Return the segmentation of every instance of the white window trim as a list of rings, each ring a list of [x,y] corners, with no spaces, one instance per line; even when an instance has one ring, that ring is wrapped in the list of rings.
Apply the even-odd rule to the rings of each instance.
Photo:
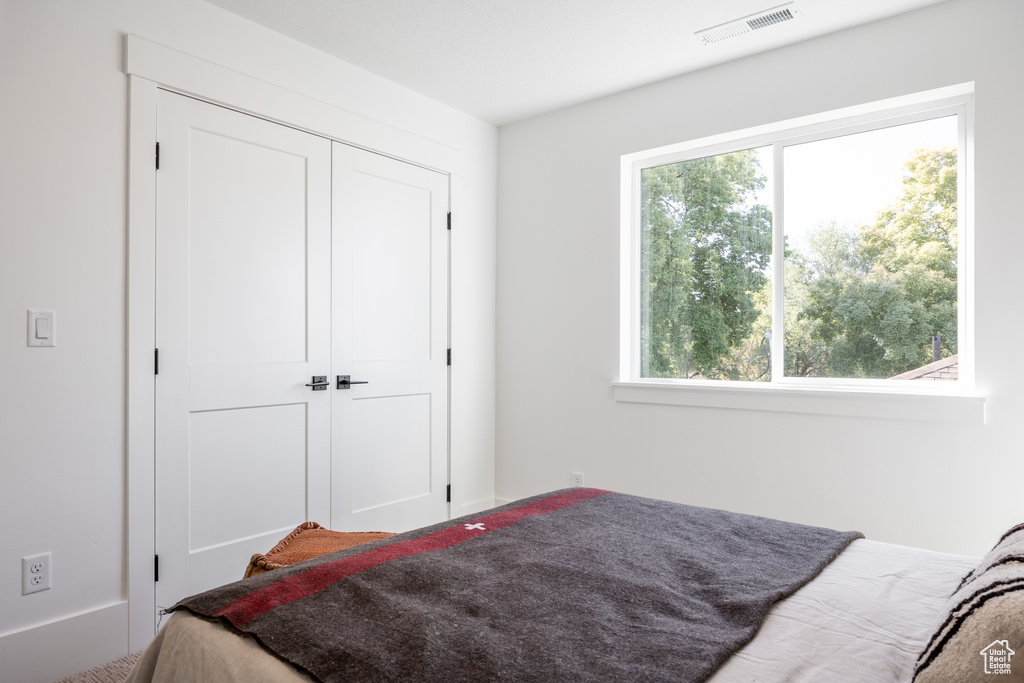
[[[974,375],[973,178],[973,82],[895,98],[624,155],[621,159],[620,244],[620,380],[612,383],[616,401],[876,418],[920,420],[975,424],[983,424],[985,398],[975,393]],[[773,356],[773,376],[779,378],[771,383],[643,378],[639,377],[639,290],[640,256],[639,203],[633,199],[639,195],[640,169],[667,163],[775,144],[777,151],[785,145],[935,117],[954,113],[960,116],[960,166],[958,176],[960,201],[958,326],[959,378],[957,382],[783,378],[774,366],[781,361],[781,353]],[[781,339],[782,301],[775,301],[773,315],[776,337]],[[773,258],[774,277],[781,282],[783,259]],[[781,182],[776,184],[776,203],[781,206]],[[774,230],[777,243],[782,241],[782,229]],[[781,244],[773,245],[773,254],[782,254]]]

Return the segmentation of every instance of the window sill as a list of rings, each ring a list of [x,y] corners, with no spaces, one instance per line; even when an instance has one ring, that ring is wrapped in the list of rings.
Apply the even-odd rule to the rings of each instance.
[[[683,384],[673,381],[645,380],[647,381],[612,382],[614,399],[620,402],[642,403],[759,411],[966,424],[985,424],[985,397],[961,394],[912,392],[874,387],[864,389],[847,387],[816,388],[767,386],[748,383],[694,383]]]

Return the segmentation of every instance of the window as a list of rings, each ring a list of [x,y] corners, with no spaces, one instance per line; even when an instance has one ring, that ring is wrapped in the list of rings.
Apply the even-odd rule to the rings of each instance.
[[[696,385],[733,384],[828,388],[851,387],[956,392],[971,383],[969,176],[969,89],[949,89],[623,157],[623,381]]]
[[[770,377],[770,343],[772,327],[772,184],[770,180],[772,147],[761,147],[644,168],[640,172],[640,377],[762,380]]]

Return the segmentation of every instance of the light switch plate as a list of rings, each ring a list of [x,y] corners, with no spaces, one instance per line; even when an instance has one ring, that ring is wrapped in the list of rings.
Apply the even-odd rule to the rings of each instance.
[[[32,347],[51,347],[55,346],[55,312],[51,311],[36,311],[28,310],[27,346]]]

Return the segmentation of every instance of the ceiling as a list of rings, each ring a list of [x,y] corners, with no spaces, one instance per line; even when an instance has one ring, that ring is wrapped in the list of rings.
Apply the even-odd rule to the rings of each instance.
[[[937,3],[945,0],[795,0],[796,19],[711,44],[704,44],[697,31],[787,4],[786,0],[206,0],[213,4],[497,126],[697,69]]]

